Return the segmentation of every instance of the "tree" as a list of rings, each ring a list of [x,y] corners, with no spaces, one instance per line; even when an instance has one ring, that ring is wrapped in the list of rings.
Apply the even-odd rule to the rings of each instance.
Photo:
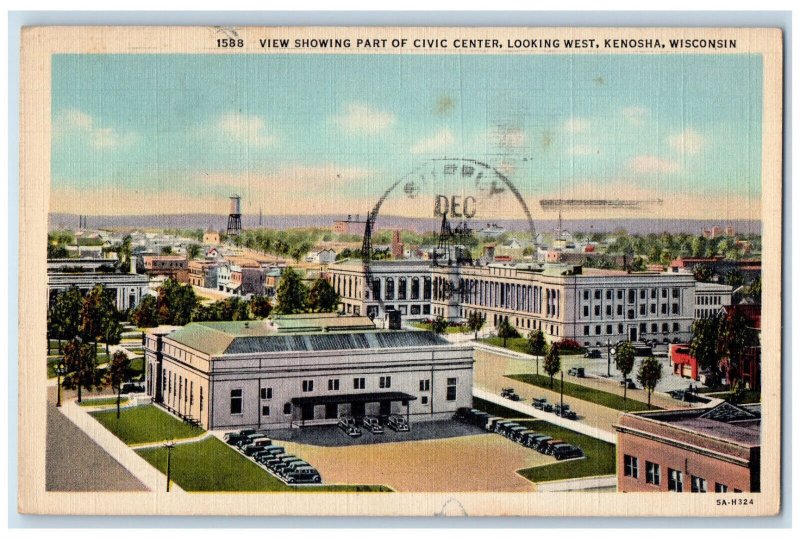
[[[756,303],[761,303],[761,278],[759,277],[753,281],[743,289],[743,296],[749,299]]]
[[[550,388],[553,389],[553,377],[561,368],[559,351],[557,346],[549,346],[544,359],[543,366],[544,370],[548,375],[550,379]]]
[[[477,311],[473,311],[468,315],[467,322],[467,326],[470,330],[474,332],[475,337],[476,341],[478,336],[478,332],[484,325],[486,320],[486,316]]]
[[[127,355],[123,350],[117,350],[112,357],[109,363],[104,380],[117,394],[116,406],[117,412],[117,419],[120,418],[121,390],[122,385],[127,378],[130,365],[130,360]]]
[[[692,334],[689,344],[690,351],[701,369],[709,371],[709,386],[717,385],[719,381],[719,362],[720,358],[718,342],[720,321],[718,317],[712,317],[710,318],[698,319],[694,321],[691,328]]]
[[[77,399],[79,403],[82,402],[82,389],[90,390],[94,387],[95,377],[95,368],[94,355],[90,346],[83,343],[83,341],[80,337],[76,336],[64,346],[64,361],[65,375],[63,384],[67,389],[77,388]]]
[[[658,360],[651,356],[652,357],[645,358],[640,365],[637,375],[637,379],[642,386],[647,391],[648,399],[648,410],[651,406],[651,396],[656,386],[662,377],[662,365]]]
[[[727,273],[724,278],[725,284],[732,286],[734,290],[739,287],[742,286],[744,282],[744,278],[740,270],[734,268]]]
[[[282,314],[291,314],[304,311],[306,307],[308,292],[308,288],[304,285],[298,272],[292,268],[286,268],[281,277],[276,293],[277,301],[276,312]]]
[[[447,320],[443,316],[439,315],[431,322],[431,331],[437,334],[443,334],[447,331],[448,324]]]
[[[251,313],[254,318],[267,318],[272,310],[272,306],[266,296],[262,295],[254,295],[250,301],[250,309]]]
[[[694,279],[699,282],[708,282],[711,280],[713,273],[711,269],[707,265],[703,264],[697,264],[693,269]]]
[[[130,312],[130,321],[138,327],[143,328],[157,327],[159,325],[158,321],[157,298],[151,295],[145,295],[136,307]]]
[[[50,336],[58,340],[59,351],[61,351],[61,341],[71,339],[79,334],[80,324],[80,318],[83,301],[83,297],[78,288],[73,286],[68,289],[64,292],[58,294],[54,302],[49,311],[49,320],[48,331]]]
[[[201,251],[201,246],[195,243],[193,243],[188,245],[186,251],[187,251],[187,255],[190,260],[198,257]]]
[[[528,353],[536,357],[536,370],[537,376],[539,371],[539,358],[546,353],[548,347],[543,332],[539,329],[530,332],[527,345]]]
[[[109,342],[120,337],[121,331],[119,324],[119,314],[110,293],[101,285],[97,285],[92,288],[83,301],[80,318],[80,333],[86,339],[94,341],[95,345],[95,352],[98,340],[103,340],[106,344],[107,354]]]
[[[335,311],[339,303],[340,299],[339,295],[331,284],[326,280],[322,278],[318,278],[313,283],[308,294],[308,308],[313,311],[322,312],[331,312]]]
[[[497,328],[498,336],[503,339],[503,347],[506,347],[508,337],[509,338],[513,338],[519,335],[515,328],[510,324],[506,318],[503,318],[499,324]]]
[[[194,291],[191,286],[181,284],[171,278],[164,281],[159,290],[156,302],[157,308],[158,324],[180,325],[185,325],[191,321],[192,313],[198,301]]]
[[[628,376],[634,368],[635,355],[634,348],[630,342],[625,342],[620,345],[617,348],[614,360],[616,367],[622,374],[624,383],[624,400],[627,400],[627,382]]]
[[[173,254],[173,250],[171,246],[163,246],[161,249],[161,255],[169,255]]]
[[[718,350],[729,359],[730,369],[730,379],[735,380],[741,380],[743,359],[748,350],[757,344],[758,339],[756,331],[752,328],[750,320],[739,310],[733,310],[720,319],[718,334]]]

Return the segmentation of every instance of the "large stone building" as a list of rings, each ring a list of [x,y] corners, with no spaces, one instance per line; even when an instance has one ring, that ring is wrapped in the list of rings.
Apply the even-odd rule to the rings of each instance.
[[[665,410],[621,414],[617,430],[617,468],[618,490],[622,492],[758,492],[760,488],[760,435],[761,415],[760,404],[736,405],[724,402],[712,408]]]
[[[441,315],[449,320],[465,320],[473,310],[484,315],[489,326],[497,326],[503,318],[525,335],[532,329],[540,329],[550,338],[571,338],[587,346],[598,346],[621,340],[644,340],[662,343],[686,342],[691,336],[691,325],[695,318],[697,283],[690,273],[646,272],[590,269],[559,263],[492,264],[486,265],[434,265],[426,261],[380,261],[365,265],[359,262],[336,263],[329,267],[330,280],[341,297],[341,311],[382,318],[389,309],[399,309],[409,320]],[[703,291],[704,297],[728,297],[723,290]],[[367,274],[373,286],[364,288]]]
[[[134,273],[122,273],[118,270],[117,261],[105,259],[54,259],[47,262],[47,278],[48,292],[51,302],[56,293],[61,293],[74,286],[84,293],[90,290],[97,285],[101,285],[113,295],[117,310],[124,310],[134,308],[148,291],[149,280],[147,276]]]
[[[472,406],[472,347],[452,344],[429,331],[377,330],[368,318],[327,314],[309,314],[277,317],[266,321],[192,323],[183,328],[151,329],[146,340],[146,392],[158,403],[182,416],[197,418],[206,429],[272,428],[332,423],[341,415],[376,415],[394,413],[406,415],[412,422],[449,418],[458,407]]]

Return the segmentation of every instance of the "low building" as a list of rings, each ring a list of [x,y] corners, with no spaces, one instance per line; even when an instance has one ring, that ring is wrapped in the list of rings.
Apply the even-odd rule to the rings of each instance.
[[[203,244],[210,245],[219,245],[221,241],[219,232],[210,229],[203,233]]]
[[[336,422],[341,415],[378,415],[394,413],[406,415],[412,421],[448,419],[458,407],[472,406],[472,347],[452,344],[431,332],[394,330],[377,330],[369,318],[323,314],[306,314],[276,317],[267,321],[193,323],[179,329],[149,330],[146,341],[146,392],[159,404],[182,416],[196,418],[205,429],[280,428]]]
[[[736,405],[724,402],[714,407],[652,411],[622,414],[615,428],[617,432],[617,468],[618,490],[622,492],[760,492],[760,438],[761,416],[760,404]]]
[[[186,256],[176,255],[146,255],[141,257],[144,271],[150,276],[165,276],[176,280],[180,282],[188,282],[188,260]]]
[[[668,357],[674,374],[685,378],[689,378],[696,381],[700,381],[700,377],[699,368],[697,360],[692,354],[688,344],[669,344]]]
[[[695,319],[709,318],[717,315],[721,307],[731,305],[733,288],[729,285],[715,283],[697,282],[695,289]]]
[[[119,272],[116,261],[110,261],[106,259],[56,259],[47,261],[47,284],[50,301],[54,300],[56,294],[64,292],[73,286],[86,293],[97,285],[101,285],[113,295],[117,310],[133,309],[148,292],[149,286],[148,276],[134,273],[123,273]]]
[[[320,249],[322,250],[315,251],[308,254],[306,261],[310,263],[322,265],[327,265],[335,262],[336,258],[336,251],[332,249]]]
[[[189,284],[194,286],[213,289],[217,288],[216,280],[217,267],[220,263],[215,260],[201,260],[195,259],[188,262],[188,274]]]

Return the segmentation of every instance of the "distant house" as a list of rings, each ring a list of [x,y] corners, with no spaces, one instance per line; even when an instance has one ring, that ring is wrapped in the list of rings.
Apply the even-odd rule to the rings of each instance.
[[[336,258],[336,254],[335,250],[331,249],[323,249],[318,251],[309,253],[305,261],[316,264],[325,265],[335,262]]]
[[[168,255],[146,255],[141,257],[145,273],[152,277],[155,276],[163,276],[175,279],[181,282],[189,282],[188,275],[188,261],[186,256]]]
[[[216,245],[220,244],[220,233],[216,231],[209,229],[204,233],[203,238],[203,243],[207,245]]]

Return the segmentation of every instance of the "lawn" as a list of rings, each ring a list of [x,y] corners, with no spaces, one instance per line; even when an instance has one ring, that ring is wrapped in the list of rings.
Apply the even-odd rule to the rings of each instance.
[[[112,405],[116,405],[117,397],[113,397],[92,399],[86,399],[82,401],[79,405],[85,407],[101,406]],[[121,405],[125,405],[129,400],[127,397],[123,397],[120,402]]]
[[[597,404],[622,411],[643,411],[648,409],[647,404],[633,399],[624,400],[622,396],[573,383],[564,381],[563,395],[572,397]],[[544,375],[528,374],[520,374],[516,375],[508,375],[509,378],[539,387],[550,389],[550,378]],[[554,377],[552,391],[560,392],[561,381]],[[629,393],[633,391],[644,391],[641,389],[636,390],[628,390]],[[654,406],[650,409],[661,409]]]
[[[505,347],[503,345],[503,339],[499,337],[493,336],[480,339],[478,341],[485,344],[507,349],[524,354],[528,354],[528,339],[524,337],[508,338]],[[582,355],[584,352],[580,350],[573,351],[563,350],[559,352],[561,356],[572,355]],[[534,359],[532,355],[531,357],[532,361]]]
[[[387,492],[392,492],[387,487],[367,485],[340,485],[304,487],[293,487],[285,484],[267,472],[252,461],[213,436],[198,442],[177,445],[172,449],[171,476],[175,483],[187,491],[227,491],[250,492],[309,491]],[[137,450],[138,454],[163,473],[166,473],[167,449],[159,447]]]
[[[445,333],[447,334],[451,334],[470,333],[471,331],[468,327],[464,326],[447,326]],[[420,322],[413,322],[409,324],[414,327],[428,331],[432,331],[432,325],[428,323]]]
[[[539,482],[600,475],[611,475],[616,473],[615,466],[616,451],[615,445],[552,424],[545,421],[532,418],[517,420],[521,425],[525,425],[530,429],[573,444],[582,448],[587,458],[562,462],[555,461],[551,464],[520,470],[520,475],[533,482]],[[475,398],[473,406],[492,415],[508,418],[530,417],[524,414],[482,399]]]
[[[572,460],[560,462],[556,461],[552,464],[519,470],[518,473],[533,483],[603,475],[614,475],[616,471],[616,449],[614,445],[540,420],[524,420],[518,422],[530,429],[567,442],[582,448],[587,458],[576,460]]]
[[[154,405],[143,405],[122,410],[120,419],[116,419],[116,410],[101,411],[90,413],[95,419],[124,442],[129,445],[173,439],[191,438],[201,435],[204,431],[186,424],[163,411]]]

